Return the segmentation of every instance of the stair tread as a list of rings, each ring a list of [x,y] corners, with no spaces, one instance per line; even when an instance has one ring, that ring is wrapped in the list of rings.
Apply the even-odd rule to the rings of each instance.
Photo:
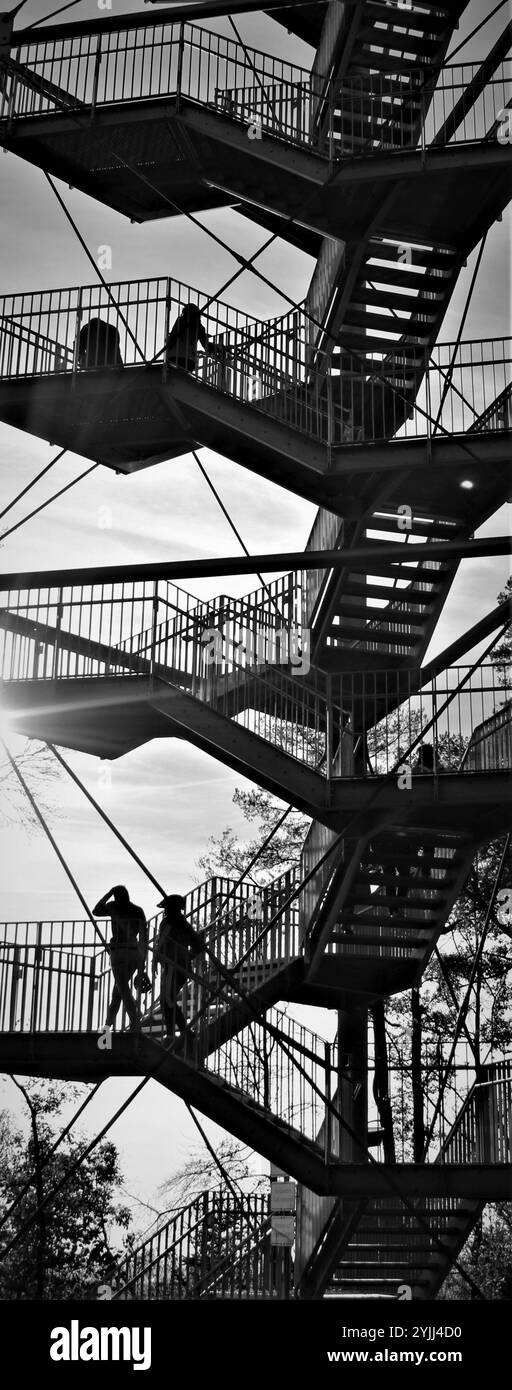
[[[444,876],[442,880],[433,880],[431,876],[423,876],[419,874],[390,874],[381,871],[379,864],[368,871],[368,879],[384,886],[411,887],[418,889],[423,888],[427,889],[448,888],[455,881],[453,877]],[[357,887],[353,889],[354,900],[357,900]],[[410,866],[416,868],[416,862]],[[441,863],[437,868],[443,867]]]
[[[351,302],[346,312],[341,331],[342,340],[350,335],[353,328],[358,329],[363,328],[380,330],[415,339],[426,340],[432,325],[435,321],[437,316],[435,311],[437,306],[433,305],[434,312],[426,316],[426,322],[418,316],[417,311],[414,317],[407,317],[407,313],[394,312],[390,310],[389,314],[380,314],[370,309],[358,308]]]
[[[343,587],[345,596],[353,595],[357,597],[367,596],[373,598],[382,598],[389,602],[392,598],[405,602],[409,601],[426,609],[430,609],[435,599],[437,586],[433,582],[431,592],[421,593],[416,586],[410,584],[402,588],[395,588],[390,585],[386,586],[363,581],[359,582],[344,578]]]
[[[400,647],[405,646],[413,649],[417,645],[418,635],[413,636],[399,632],[382,624],[376,626],[357,624],[351,625],[348,621],[344,622],[332,630],[332,635],[341,640],[368,642],[375,644],[384,644],[390,647],[396,646]],[[331,646],[336,644],[331,642]]]
[[[435,1245],[426,1243],[413,1247],[409,1244],[403,1245],[390,1244],[387,1248],[388,1252],[402,1251],[406,1254],[421,1255],[429,1255],[431,1250],[435,1250]],[[359,1241],[356,1244],[352,1237],[351,1243],[346,1247],[346,1251],[358,1252],[361,1250],[383,1250],[383,1244],[379,1241],[370,1241],[364,1244]]]
[[[411,61],[386,54],[379,54],[372,50],[369,40],[363,42],[358,40],[352,54],[352,67],[355,73],[361,69],[364,76],[370,67],[384,74],[402,74],[407,77],[414,65]],[[425,67],[430,66],[425,63]]]
[[[406,634],[419,638],[423,635],[424,626],[415,620],[415,615],[406,611],[382,609],[369,611],[365,609],[353,611],[348,608],[334,614],[331,621],[330,630],[333,636],[340,636],[342,632],[347,632],[349,636],[353,633],[353,623],[357,624],[358,630],[362,629],[366,635],[370,632],[392,628],[406,628]],[[393,636],[401,642],[404,635],[401,631],[397,632],[393,631]],[[367,623],[361,621],[367,618]]]
[[[414,540],[419,536],[426,536],[433,541],[441,541],[453,538],[454,529],[462,524],[463,518],[455,516],[449,516],[445,513],[435,514],[438,503],[432,498],[432,508],[433,516],[422,516],[418,513],[411,510],[411,529],[408,533],[410,540]],[[397,523],[400,518],[399,513],[390,506],[388,510],[383,510],[373,514],[367,528],[367,532],[378,530],[393,531],[397,529]]]
[[[384,1273],[389,1272],[393,1269],[420,1269],[424,1273],[424,1263],[421,1258],[416,1261],[409,1261],[409,1259],[361,1259],[342,1259],[337,1266],[337,1272],[347,1269],[363,1269],[368,1270],[373,1269],[377,1269]],[[438,1258],[435,1264],[441,1265],[443,1260],[439,1251]],[[433,1259],[430,1259],[429,1264],[431,1266],[435,1265]]]
[[[415,576],[416,582],[422,582],[417,576],[423,572],[417,568],[408,569],[408,564],[413,563],[407,560],[407,552],[404,550],[404,560],[387,563],[376,558],[371,560],[359,561],[352,559],[346,563],[351,573],[367,571],[371,575],[402,579],[406,578],[409,573]],[[443,563],[440,568],[426,573],[426,582],[435,581],[438,585],[449,573],[449,567]]]
[[[418,951],[428,944],[428,939],[409,939],[405,937],[390,938],[384,935],[374,936],[359,932],[352,934],[333,934],[330,940],[335,943],[344,945],[351,948],[351,959],[357,955],[359,946],[373,947],[377,950],[388,949],[402,949],[412,952]],[[365,952],[364,958],[369,959]]]
[[[404,289],[413,288],[427,289],[442,293],[451,280],[456,260],[455,252],[431,252],[405,242],[368,242],[366,249],[366,263],[358,277],[358,284],[368,278],[375,279],[380,275],[384,279],[390,275]],[[399,259],[399,247],[408,246],[409,256],[407,261]],[[384,265],[371,265],[369,261],[384,261]]]
[[[422,34],[413,34],[408,31],[404,32],[398,29],[394,18],[392,29],[378,28],[377,21],[372,25],[364,25],[358,32],[358,39],[364,43],[378,44],[382,43],[387,47],[393,49],[400,49],[414,55],[416,60],[424,56],[427,64],[434,59],[439,50],[439,39],[427,37],[427,30]],[[409,14],[409,10],[404,8],[405,23]],[[409,18],[409,24],[414,28],[414,21]]]
[[[405,932],[408,936],[412,932],[419,936],[423,933],[430,933],[435,925],[437,916],[435,912],[431,919],[425,921],[411,920],[406,916],[399,916],[386,909],[386,915],[369,916],[366,909],[362,909],[360,913],[354,909],[344,909],[347,913],[347,920],[339,924],[339,929],[343,934],[348,926],[355,934],[354,940],[359,937],[359,932]]]
[[[406,291],[377,289],[373,288],[373,280],[379,277],[373,273],[372,268],[368,268],[367,279],[371,284],[359,281],[352,294],[351,305],[372,306],[406,311],[409,310],[417,315],[425,311],[432,310],[432,317],[439,311],[444,285],[442,280],[436,282],[438,287],[438,294],[435,300],[422,298],[423,281],[418,281],[418,294],[414,295]]]
[[[422,10],[408,7],[394,12],[392,22],[390,18],[390,8],[376,0],[367,0],[364,11],[365,18],[372,16],[377,20],[395,25],[409,26],[431,33],[437,29],[441,35],[445,30],[448,23],[448,14],[446,8],[432,0],[422,0]],[[430,13],[426,13],[428,7],[432,9]]]
[[[369,95],[362,91],[345,86],[335,92],[335,106],[331,113],[332,128],[335,133],[344,132],[350,136],[357,131],[362,133],[369,143],[380,142],[380,138],[395,138],[397,143],[404,144],[404,133],[412,137],[418,122],[420,105],[411,100],[411,94],[407,94],[402,105],[394,99],[391,93],[382,92]]]
[[[407,906],[422,908],[427,911],[433,912],[446,904],[446,897],[438,894],[433,901],[417,898],[412,891],[407,895],[400,893],[395,896],[388,894],[379,894],[376,902],[376,894],[365,894],[361,891],[355,899],[355,906],[364,905],[374,906],[378,911],[381,906],[394,906],[398,904],[401,909]]]

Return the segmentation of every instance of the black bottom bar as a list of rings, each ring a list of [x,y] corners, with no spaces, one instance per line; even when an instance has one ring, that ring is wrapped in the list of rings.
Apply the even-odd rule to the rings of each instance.
[[[210,1301],[159,1303],[126,1302],[122,1306],[106,1302],[12,1303],[0,1305],[1,1334],[4,1358],[13,1362],[19,1384],[32,1375],[35,1383],[68,1386],[78,1381],[95,1388],[125,1380],[132,1384],[135,1367],[144,1372],[140,1385],[197,1385],[200,1375],[206,1384],[259,1385],[258,1376],[271,1377],[271,1384],[290,1384],[293,1376],[303,1388],[337,1386],[349,1367],[348,1383],[388,1374],[394,1370],[441,1369],[446,1380],[461,1374],[487,1373],[502,1360],[505,1367],[509,1345],[509,1317],[506,1303],[441,1301],[416,1303],[386,1298],[370,1300],[330,1299],[315,1303],[266,1301]]]

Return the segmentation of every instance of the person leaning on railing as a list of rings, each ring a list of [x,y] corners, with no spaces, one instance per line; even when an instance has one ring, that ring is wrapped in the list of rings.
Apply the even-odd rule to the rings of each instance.
[[[204,952],[204,937],[190,925],[183,913],[186,903],[185,898],[177,894],[165,896],[158,905],[164,909],[164,915],[161,922],[153,953],[153,980],[159,965],[161,970],[160,992],[162,1013],[167,1036],[173,1040],[176,1027],[182,1035],[186,1032],[187,1022],[183,1011],[177,1001],[190,976],[192,962],[196,956]]]
[[[193,372],[197,369],[198,347],[199,342],[207,355],[218,356],[220,351],[219,345],[209,339],[203,326],[199,307],[194,304],[187,304],[181,312],[174,324],[167,338],[165,346],[165,356],[167,365],[179,367],[189,372]]]
[[[121,884],[109,890],[93,909],[94,916],[111,917],[112,939],[108,948],[111,967],[114,978],[114,985],[106,1019],[106,1027],[112,1027],[122,1002],[128,1016],[131,1030],[136,1029],[138,1022],[138,1007],[130,989],[130,981],[137,970],[139,989],[144,988],[144,968],[148,944],[148,932],[145,914],[141,907],[131,902],[127,888]]]

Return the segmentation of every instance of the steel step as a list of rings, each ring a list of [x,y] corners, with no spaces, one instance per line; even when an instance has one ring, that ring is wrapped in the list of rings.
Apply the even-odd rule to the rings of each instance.
[[[417,633],[414,637],[406,633],[399,633],[394,628],[389,628],[385,625],[373,626],[360,624],[350,625],[345,615],[342,623],[331,630],[332,634],[341,639],[363,641],[389,645],[390,647],[397,646],[405,646],[413,648],[417,645]]]
[[[371,576],[380,576],[393,579],[406,579],[410,576],[415,583],[423,582],[423,571],[417,562],[414,569],[405,545],[404,548],[404,559],[389,564],[377,558],[358,562],[352,558],[347,564],[347,569],[352,573],[366,569]],[[438,585],[450,573],[448,565],[443,562],[437,571],[425,571],[425,583]],[[376,541],[372,545],[378,546],[380,542]],[[428,601],[431,601],[431,595],[427,595]],[[383,545],[388,543],[382,541]]]
[[[452,250],[428,249],[411,247],[411,260],[409,264],[424,267],[427,271],[449,269],[458,259],[458,253]],[[376,238],[370,238],[367,247],[367,256],[376,256],[385,260],[396,261],[396,249],[392,243],[384,242]],[[439,288],[440,281],[435,277],[433,284]]]
[[[398,907],[402,909],[407,905],[430,912],[435,912],[446,905],[447,900],[445,896],[437,895],[434,901],[426,901],[412,894],[406,898],[403,894],[394,895],[379,894],[377,903],[375,899],[375,895],[358,893],[354,900],[354,906],[372,906],[378,909],[383,906]]]
[[[376,24],[363,26],[358,32],[357,39],[364,44],[381,45],[389,50],[401,50],[414,55],[415,64],[428,67],[435,58],[439,50],[439,39],[427,37],[426,31],[422,34],[412,34],[407,30],[403,32],[397,28],[396,16],[393,14],[392,29],[377,28]],[[415,22],[408,7],[403,9],[403,18],[401,22],[408,25],[411,29],[415,29]],[[388,58],[392,69],[394,54]]]
[[[396,1272],[407,1268],[409,1272],[418,1271],[420,1275],[425,1273],[424,1264],[419,1261],[416,1265],[406,1260],[400,1261],[372,1261],[342,1260],[336,1268],[336,1274],[342,1276],[345,1271],[350,1272],[350,1277],[355,1277],[359,1267],[364,1266],[365,1274],[372,1271],[385,1277],[391,1277]],[[437,1261],[429,1261],[430,1267],[440,1267],[443,1262],[439,1257]]]
[[[425,269],[425,264],[413,247],[409,249],[411,258],[407,263],[398,259],[397,247],[387,247],[385,251],[376,250],[372,253],[375,258],[388,260],[387,266],[367,263],[356,284],[355,292],[368,281],[374,284],[390,285],[396,288],[410,289],[425,293],[439,294],[442,299],[449,288],[452,277],[452,263],[447,261],[443,267],[445,274],[434,275]]]
[[[421,638],[423,631],[423,626],[413,619],[415,615],[395,610],[381,609],[368,609],[357,607],[351,610],[348,606],[342,611],[336,612],[333,616],[329,630],[335,636],[339,636],[341,627],[346,629],[350,635],[353,631],[351,622],[361,623],[361,619],[367,618],[369,623],[376,624],[376,629],[372,626],[371,631],[376,630],[381,631],[382,623],[400,628],[405,626],[407,633]],[[395,640],[402,639],[403,633],[395,633]],[[368,632],[365,626],[365,635],[368,636]]]
[[[428,876],[424,877],[418,874],[401,874],[395,875],[379,872],[379,868],[376,866],[367,873],[369,879],[385,886],[409,887],[414,886],[415,889],[444,889],[452,886],[455,878],[446,876],[441,880],[433,880]],[[354,896],[358,895],[356,888]],[[438,868],[443,866],[438,864]]]
[[[368,268],[368,280],[372,285],[359,282],[352,295],[351,304],[356,304],[401,310],[410,310],[417,315],[424,312],[428,315],[430,309],[434,314],[439,308],[443,298],[442,290],[444,281],[436,281],[441,288],[437,301],[430,299],[422,299],[421,293],[416,295],[397,291],[377,290],[373,288],[373,279],[376,278],[373,272],[373,268]],[[418,291],[423,290],[423,281],[418,281]]]
[[[386,332],[394,332],[401,337],[424,340],[428,337],[429,323],[435,322],[435,315],[431,315],[427,324],[416,318],[408,318],[398,313],[386,315],[353,308],[351,303],[347,311],[343,326],[343,336],[344,340],[351,337],[354,331],[358,333],[360,328],[376,329]]]
[[[424,932],[430,934],[436,927],[438,913],[433,914],[432,919],[426,921],[422,919],[405,917],[396,913],[391,919],[389,914],[381,917],[369,918],[363,910],[357,918],[354,913],[347,912],[347,920],[337,924],[342,928],[349,927],[353,930],[349,934],[350,939],[357,941],[360,929],[370,928],[377,930],[389,930],[391,926],[396,930]],[[347,938],[346,934],[342,933],[344,942]]]
[[[455,528],[462,526],[464,520],[460,517],[448,516],[444,514],[426,518],[414,514],[411,519],[411,530],[407,533],[413,542],[419,536],[427,537],[433,541],[451,540]],[[398,511],[390,508],[388,512],[374,513],[367,527],[367,531],[382,530],[396,530],[399,517]]]
[[[362,946],[372,946],[379,950],[386,948],[394,949],[401,948],[411,952],[418,951],[424,948],[428,943],[428,937],[422,938],[392,937],[384,935],[371,935],[357,930],[352,934],[334,933],[330,938],[330,942],[351,946],[351,958],[358,954],[357,947]],[[365,952],[365,959],[368,958]]]
[[[368,0],[363,12],[364,20],[372,18],[387,24],[393,23],[393,28],[398,25],[424,31],[430,34],[438,32],[441,36],[449,22],[449,12],[446,8],[432,0],[421,0],[421,10],[417,9],[416,4],[395,11],[391,20],[389,6],[379,3],[379,0]]]
[[[357,597],[381,598],[389,602],[392,598],[410,602],[417,606],[421,606],[430,611],[433,607],[437,592],[437,587],[433,582],[430,593],[422,592],[417,585],[410,583],[406,587],[400,588],[389,586],[381,586],[375,583],[358,582],[350,579],[343,580],[344,597],[352,596]]]
[[[334,618],[375,619],[385,619],[389,622],[408,623],[409,618],[411,625],[413,624],[416,631],[421,634],[423,630],[421,619],[427,616],[423,613],[414,612],[413,607],[405,606],[403,610],[389,606],[381,607],[374,606],[370,604],[366,607],[354,597],[353,605],[349,604],[349,599],[345,594],[334,616],[332,625],[335,627]]]

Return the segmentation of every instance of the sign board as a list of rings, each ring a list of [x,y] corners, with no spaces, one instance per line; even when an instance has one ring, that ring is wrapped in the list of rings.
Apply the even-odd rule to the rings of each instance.
[[[279,1212],[293,1212],[295,1209],[296,1186],[294,1182],[273,1182],[271,1189],[270,1209],[272,1213]]]
[[[272,1218],[271,1233],[271,1246],[275,1247],[278,1246],[290,1247],[294,1244],[295,1238],[295,1220],[293,1215],[274,1215]]]
[[[288,1179],[290,1175],[286,1173],[281,1169],[271,1162],[270,1163],[270,1177],[271,1181],[282,1178]]]

